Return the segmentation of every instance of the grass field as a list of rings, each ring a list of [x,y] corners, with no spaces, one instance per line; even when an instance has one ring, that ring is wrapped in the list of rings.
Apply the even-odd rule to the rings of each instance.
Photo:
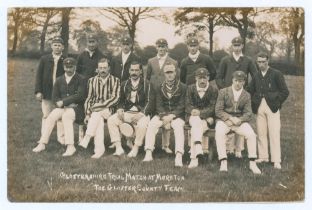
[[[195,169],[188,169],[186,165],[189,161],[188,155],[184,155],[183,159],[185,167],[178,169],[174,167],[174,156],[168,156],[162,153],[159,149],[155,151],[153,163],[143,163],[143,150],[134,160],[126,157],[116,157],[112,155],[113,151],[107,148],[105,155],[97,160],[89,158],[93,153],[92,142],[86,151],[78,147],[75,155],[67,158],[61,157],[66,148],[57,143],[54,132],[45,151],[38,154],[31,152],[40,136],[41,112],[40,103],[36,101],[33,93],[37,61],[22,59],[9,59],[8,66],[8,176],[8,200],[15,202],[196,202],[249,201],[303,201],[304,195],[304,77],[286,76],[287,83],[290,91],[290,95],[283,107],[281,114],[282,127],[281,134],[282,160],[282,170],[274,170],[271,164],[259,164],[263,175],[253,175],[248,169],[248,160],[245,152],[243,160],[229,160],[229,173],[219,173],[219,164],[215,156],[213,160]],[[106,145],[110,144],[106,129]]]

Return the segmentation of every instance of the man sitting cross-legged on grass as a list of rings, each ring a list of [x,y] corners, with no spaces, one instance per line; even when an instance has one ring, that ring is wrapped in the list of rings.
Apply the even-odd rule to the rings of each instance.
[[[183,167],[182,160],[182,156],[184,152],[184,121],[186,88],[186,85],[177,80],[176,77],[177,70],[175,66],[171,63],[165,63],[163,69],[165,76],[165,81],[155,90],[156,94],[156,114],[151,120],[148,126],[146,134],[145,147],[146,154],[143,161],[149,161],[153,160],[152,155],[152,151],[154,150],[155,140],[156,135],[160,127],[167,129],[173,128],[174,132],[175,140],[175,152],[176,156],[175,161],[175,166],[179,167]]]
[[[134,145],[132,149],[128,155],[128,157],[137,157],[139,147],[142,146],[144,139],[147,127],[150,120],[150,116],[152,112],[153,104],[153,91],[152,87],[148,81],[143,78],[142,73],[143,72],[141,64],[137,61],[132,61],[129,70],[130,78],[122,83],[121,91],[120,95],[120,99],[117,112],[108,119],[108,127],[111,139],[111,142],[115,145],[116,149],[115,155],[120,155],[124,153],[124,151],[121,145],[121,141],[120,126],[125,122],[132,124],[135,130],[135,136]]]
[[[33,149],[34,152],[39,152],[45,149],[45,146],[48,142],[52,131],[57,121],[61,119],[63,123],[64,129],[64,136],[65,142],[64,142],[67,147],[66,151],[62,156],[70,156],[74,154],[76,150],[74,144],[74,132],[73,125],[74,121],[78,122],[83,121],[84,113],[83,106],[83,102],[85,98],[85,81],[82,76],[75,72],[76,70],[76,63],[75,59],[71,58],[67,58],[63,60],[65,74],[57,78],[53,88],[52,99],[56,104],[56,108],[51,112],[46,120],[44,127],[43,132],[36,148]]]
[[[215,109],[217,119],[216,128],[216,132],[215,136],[217,148],[218,155],[221,162],[220,171],[227,171],[227,158],[226,149],[227,133],[234,132],[247,138],[247,144],[249,160],[250,160],[249,165],[250,170],[255,174],[261,174],[260,170],[257,166],[255,160],[257,158],[256,149],[256,135],[253,130],[249,123],[252,115],[250,94],[243,88],[246,78],[246,74],[242,71],[236,71],[233,73],[232,86],[222,89],[219,92]]]
[[[191,144],[190,148],[191,154],[191,161],[188,167],[193,168],[198,166],[198,160],[197,156],[203,154],[202,141],[203,137],[203,133],[208,130],[208,126],[213,124],[214,120],[215,106],[218,94],[218,89],[210,84],[209,85],[209,80],[210,72],[205,68],[200,68],[195,71],[195,77],[196,83],[189,86],[187,90],[186,97],[186,121],[188,121],[191,127]]]
[[[85,123],[87,123],[87,128],[86,133],[83,139],[79,144],[81,147],[87,148],[91,138],[94,137],[94,154],[91,158],[99,158],[103,155],[105,151],[104,140],[104,119],[107,119],[111,116],[114,106],[116,106],[118,102],[120,94],[120,80],[116,77],[110,74],[110,68],[109,61],[105,58],[103,58],[98,61],[98,67],[97,69],[98,75],[90,78],[88,81],[88,95],[84,105],[86,115],[85,119]]]

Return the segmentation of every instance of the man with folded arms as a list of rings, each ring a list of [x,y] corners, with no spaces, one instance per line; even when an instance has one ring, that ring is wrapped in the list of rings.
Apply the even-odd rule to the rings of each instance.
[[[103,155],[105,151],[104,140],[104,119],[108,119],[111,115],[113,111],[114,106],[116,106],[118,102],[120,94],[120,81],[117,77],[110,75],[110,68],[109,61],[105,57],[99,60],[97,69],[98,75],[94,77],[91,77],[88,81],[88,93],[87,98],[84,105],[86,115],[84,120],[87,125],[86,133],[83,139],[79,144],[81,147],[87,148],[91,138],[94,137],[94,155],[90,158],[99,158]]]
[[[196,83],[189,86],[188,87],[186,95],[186,121],[188,121],[191,127],[191,144],[190,148],[191,154],[191,161],[188,167],[193,168],[198,166],[198,156],[203,154],[202,141],[203,137],[203,133],[208,130],[210,125],[214,124],[214,119],[213,119],[215,111],[215,106],[218,94],[218,89],[215,87],[209,84],[209,78],[210,72],[205,68],[200,68],[196,70],[195,75]]]
[[[219,160],[221,161],[220,171],[227,171],[227,161],[226,146],[227,136],[230,132],[234,132],[245,137],[247,139],[247,143],[249,162],[249,167],[251,171],[255,174],[261,174],[260,170],[257,166],[255,160],[257,158],[256,149],[256,135],[253,130],[249,123],[252,116],[250,95],[243,87],[245,83],[246,78],[246,74],[242,71],[236,71],[233,73],[232,86],[225,88],[220,90],[218,96],[215,109],[216,119],[217,117],[216,128],[216,132],[215,136]]]
[[[76,72],[76,63],[75,59],[71,58],[67,58],[63,60],[65,74],[57,78],[53,88],[52,99],[56,104],[56,108],[51,112],[46,120],[42,135],[39,141],[37,147],[32,151],[39,152],[45,149],[45,145],[48,144],[49,138],[54,127],[57,121],[61,119],[64,126],[64,133],[65,145],[67,145],[66,151],[62,156],[70,156],[74,154],[76,150],[74,144],[74,130],[73,125],[74,121],[79,122],[83,121],[84,113],[83,106],[83,102],[85,98],[85,81],[83,77]]]
[[[120,155],[124,153],[124,151],[121,145],[121,137],[120,130],[119,126],[125,122],[130,123],[134,125],[135,131],[135,136],[134,145],[132,149],[128,155],[128,157],[136,157],[138,153],[139,147],[143,145],[143,143],[146,132],[147,127],[150,120],[150,116],[152,112],[153,103],[153,90],[149,82],[143,78],[142,71],[143,73],[142,66],[138,61],[132,61],[130,67],[129,74],[130,72],[130,78],[122,83],[121,90],[119,105],[116,113],[108,119],[108,126],[111,139],[112,143],[115,145],[116,149],[115,155]]]
[[[179,167],[183,166],[182,160],[182,156],[184,152],[184,128],[185,120],[184,122],[185,107],[186,85],[182,83],[176,79],[177,70],[174,64],[170,63],[166,63],[163,70],[165,75],[165,81],[155,90],[156,94],[156,114],[151,120],[146,131],[145,148],[146,153],[145,157],[143,161],[153,161],[152,152],[154,149],[156,135],[160,127],[167,129],[173,128],[174,132],[175,140],[175,152],[176,156],[175,161],[175,166]]]

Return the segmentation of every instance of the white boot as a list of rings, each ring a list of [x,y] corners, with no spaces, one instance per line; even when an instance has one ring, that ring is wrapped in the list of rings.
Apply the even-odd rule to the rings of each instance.
[[[42,151],[45,150],[45,144],[41,143],[39,143],[32,151],[37,153]]]
[[[167,146],[163,146],[165,147],[162,147],[163,152],[164,150],[167,154],[171,154],[174,152]]]
[[[143,160],[144,162],[148,162],[153,160],[152,153],[152,151],[150,150],[146,150],[145,158]]]
[[[79,146],[84,147],[82,148],[87,148],[88,145],[90,141],[91,137],[92,136],[86,135],[85,135],[83,139],[79,142]]]
[[[198,167],[198,158],[194,158],[196,159],[191,159],[191,161],[189,165],[188,164],[188,168],[193,168]]]
[[[250,161],[249,163],[249,167],[251,171],[255,174],[261,174],[261,172],[259,168],[257,166],[255,161]]]
[[[70,144],[68,144],[67,147],[65,154],[64,152],[62,156],[72,156],[75,152],[76,150],[74,145]]]
[[[128,157],[136,157],[138,153],[139,147],[136,145],[134,145],[131,151],[128,153]]]
[[[178,167],[183,167],[182,158],[182,154],[179,152],[176,153],[175,162],[175,166]]]
[[[274,168],[277,169],[281,169],[281,164],[278,162],[274,162]]]
[[[124,152],[124,151],[121,145],[121,142],[117,142],[115,143],[116,149],[116,150],[114,154],[112,155],[119,156],[125,153]]]
[[[222,172],[227,172],[228,171],[227,168],[227,160],[223,160],[221,161],[220,170]]]

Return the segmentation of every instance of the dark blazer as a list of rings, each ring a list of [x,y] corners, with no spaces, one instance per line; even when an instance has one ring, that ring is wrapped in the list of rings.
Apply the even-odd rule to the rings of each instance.
[[[289,91],[286,84],[283,74],[279,71],[270,67],[264,77],[260,71],[259,71],[249,85],[248,89],[251,95],[252,105],[252,109],[254,113],[257,113],[262,99],[264,97],[268,105],[273,113],[277,112],[282,106],[282,105],[289,95]]]
[[[163,82],[161,86],[160,85],[156,91],[156,114],[160,116],[161,117],[167,115],[172,114],[176,115],[176,118],[179,118],[184,119],[185,111],[185,99],[187,86],[179,81],[178,82],[177,86],[176,84],[176,89],[172,97],[170,99],[168,96],[165,90],[165,82]]]
[[[155,94],[153,88],[150,84],[149,81],[145,80],[141,77],[138,86],[136,98],[136,102],[134,103],[130,100],[131,98],[131,79],[129,79],[123,82],[121,86],[121,90],[119,104],[119,108],[123,108],[126,111],[130,111],[131,107],[136,106],[140,112],[144,113],[146,115],[152,115],[154,112],[155,107],[154,94]]]
[[[43,94],[43,99],[51,100],[52,96],[53,84],[53,74],[54,60],[52,54],[48,54],[41,57],[38,68],[37,69],[36,79],[35,88],[35,94],[39,92]],[[64,74],[64,70],[63,65],[64,56],[62,54],[57,64],[56,74],[56,78]]]
[[[84,111],[83,104],[85,99],[86,93],[86,81],[82,76],[77,73],[75,73],[75,74],[69,83],[68,85],[66,82],[65,75],[63,75],[57,78],[53,88],[52,100],[56,103],[58,101],[62,100],[63,102],[64,107],[75,104],[76,105],[77,105],[74,109],[76,116],[76,122],[78,123],[82,123],[84,119]]]
[[[202,119],[206,119],[209,117],[214,117],[215,115],[215,107],[218,95],[218,89],[210,84],[207,90],[202,98],[200,98],[200,97],[197,90],[196,84],[191,84],[193,85],[188,86],[186,95],[185,108],[186,116],[186,120],[187,122],[189,118],[193,109],[197,109],[200,110],[200,118]]]
[[[85,50],[78,56],[77,61],[77,67],[76,72],[83,76],[88,80],[88,79],[97,75],[96,70],[98,65],[98,61],[102,58],[107,57],[108,59],[110,58],[106,55],[105,55],[97,48],[90,58],[90,56],[89,52]]]
[[[140,62],[140,58],[132,52],[131,52],[125,63],[124,67],[123,69],[122,57],[122,53],[112,58],[111,67],[111,71],[110,73],[121,80],[122,81],[129,79],[129,72],[130,66],[132,61],[136,61]]]
[[[201,67],[205,68],[209,71],[210,75],[210,81],[215,79],[216,73],[216,69],[214,64],[210,56],[200,53],[196,61],[195,62],[188,56],[184,58],[181,62],[180,69],[181,69],[180,78],[181,82],[182,82],[188,85],[191,84],[195,83],[195,72],[197,69]]]
[[[215,112],[217,119],[219,119],[223,121],[227,121],[230,117],[238,117],[243,122],[248,122],[250,121],[252,116],[251,103],[250,95],[247,91],[243,89],[241,94],[237,102],[234,101],[234,96],[232,88],[232,86],[228,87],[220,90],[218,96],[215,108]]]
[[[160,69],[158,58],[157,56],[154,57],[149,59],[148,62],[147,66],[146,79],[150,81],[154,88],[155,89],[159,88],[156,86],[160,86],[165,79],[165,76],[163,70],[164,64]],[[170,62],[174,64],[177,70],[177,77],[179,77],[180,72],[178,68],[178,64],[176,60],[173,59],[168,55],[165,61],[165,63],[168,62]]]
[[[216,83],[219,89],[220,89],[231,86],[232,84],[232,75],[234,72],[239,70],[244,72],[248,75],[249,73],[253,78],[257,71],[257,70],[255,65],[251,58],[247,57],[249,56],[241,56],[237,62],[232,55],[229,56],[225,56],[220,62],[216,77]],[[245,85],[246,87],[248,82],[246,82]]]

